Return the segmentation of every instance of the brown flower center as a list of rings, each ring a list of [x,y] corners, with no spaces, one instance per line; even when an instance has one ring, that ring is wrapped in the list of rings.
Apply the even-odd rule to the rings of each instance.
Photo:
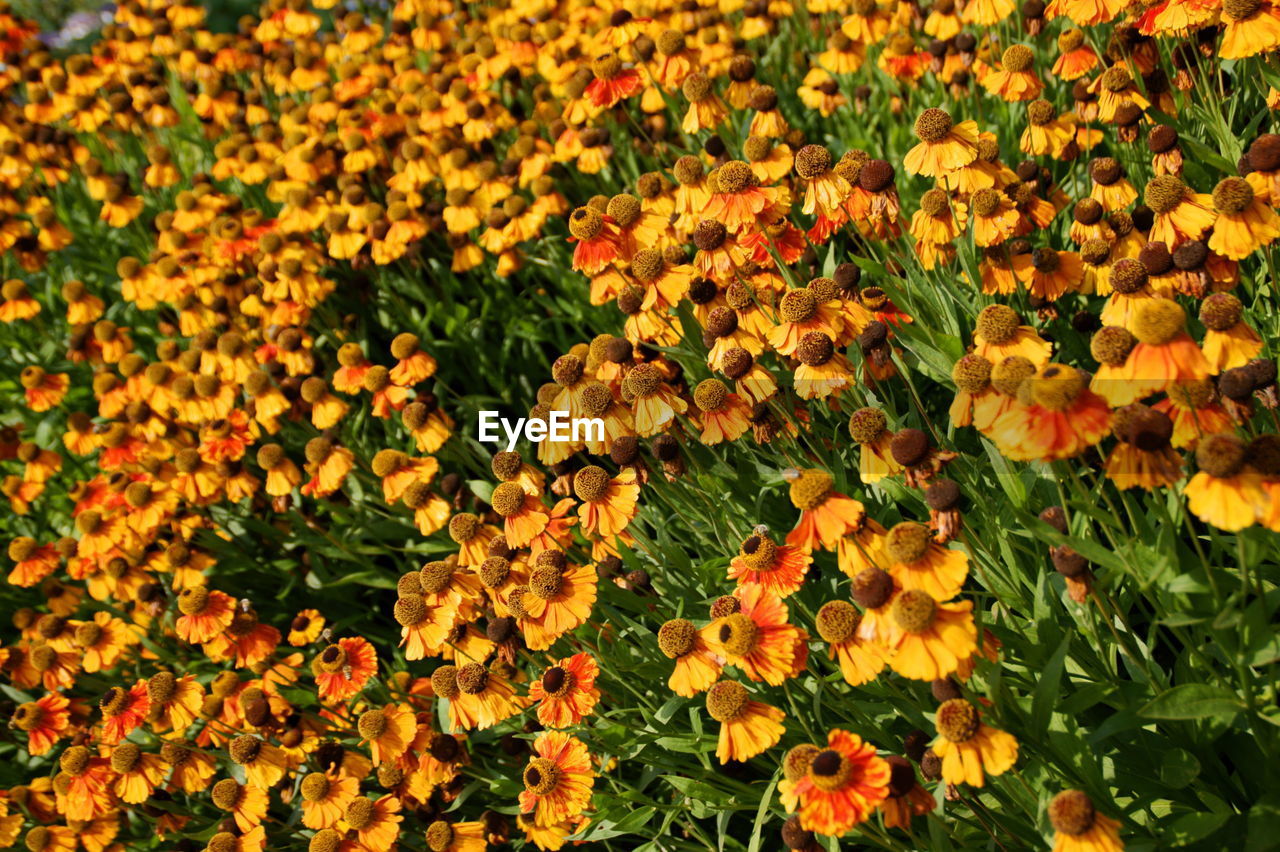
[[[928,108],[922,112],[915,122],[914,129],[917,136],[924,142],[938,142],[944,139],[951,132],[953,121],[950,115],[944,110],[937,108]]]
[[[1093,804],[1086,794],[1078,790],[1066,790],[1056,795],[1051,801],[1048,807],[1048,816],[1055,831],[1068,835],[1075,836],[1083,834],[1091,829],[1095,823],[1096,815]]]
[[[590,465],[579,470],[575,475],[573,481],[574,492],[579,499],[585,502],[596,502],[605,497],[608,491],[610,480],[609,473],[597,465]]]
[[[823,605],[816,615],[816,627],[821,638],[829,644],[839,644],[853,639],[861,620],[861,616],[853,605],[845,601],[833,600]]]
[[[504,482],[495,487],[490,500],[491,505],[496,513],[505,518],[517,514],[524,506],[526,493],[520,485],[514,482]]]
[[[1170,342],[1185,329],[1185,311],[1179,304],[1171,299],[1155,298],[1141,301],[1135,308],[1132,322],[1131,331],[1136,339],[1144,344],[1159,345]]]
[[[929,594],[920,590],[906,590],[899,595],[892,608],[892,615],[899,628],[908,633],[916,634],[924,632],[932,626],[937,610],[937,604]]]
[[[745,711],[749,701],[749,695],[745,687],[735,681],[718,681],[708,691],[706,697],[706,706],[709,714],[715,720],[723,723],[735,720]]]
[[[658,645],[663,654],[670,659],[676,659],[689,653],[694,649],[697,633],[697,629],[690,621],[680,618],[667,621],[662,625],[657,634]]]
[[[735,613],[725,617],[720,627],[717,636],[727,654],[736,657],[744,657],[751,653],[758,643],[759,637],[759,628],[749,616],[743,613]]]
[[[1011,341],[1016,334],[1020,326],[1020,318],[1014,310],[1005,305],[995,304],[984,308],[980,313],[977,319],[975,333],[982,336],[987,342],[999,345]]]
[[[349,803],[345,812],[345,819],[349,826],[358,831],[367,827],[373,820],[376,813],[374,801],[364,796],[358,796]]]
[[[559,780],[561,771],[552,761],[541,757],[531,759],[523,774],[525,789],[537,796],[545,796],[555,789]]]
[[[979,730],[980,718],[977,709],[969,702],[962,698],[954,698],[940,704],[936,716],[936,726],[939,734],[946,739],[955,743],[965,742],[973,738]]]
[[[808,773],[810,780],[819,790],[830,793],[841,789],[849,783],[856,767],[835,749],[824,749],[814,756],[809,766]]]

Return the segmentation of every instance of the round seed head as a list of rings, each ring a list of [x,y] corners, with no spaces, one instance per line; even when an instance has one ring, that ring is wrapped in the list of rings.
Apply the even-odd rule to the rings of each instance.
[[[913,563],[924,557],[928,551],[931,540],[929,528],[922,524],[910,521],[899,523],[890,529],[884,541],[884,546],[888,555],[896,563]]]
[[[1015,44],[1006,49],[1002,57],[1002,64],[1005,70],[1016,73],[1024,72],[1030,69],[1034,60],[1034,53],[1027,45]]]
[[[892,607],[891,615],[899,628],[908,633],[921,633],[927,630],[933,623],[937,608],[935,600],[926,592],[919,590],[905,590],[899,594]]]
[[[1094,826],[1096,819],[1093,803],[1086,794],[1078,790],[1066,790],[1054,796],[1048,807],[1048,817],[1055,831],[1070,836],[1077,836],[1085,834]]]
[[[862,618],[853,605],[845,601],[835,600],[824,604],[818,612],[816,618],[816,628],[823,641],[832,644],[839,644],[853,639]]]
[[[951,116],[944,110],[937,108],[928,108],[921,113],[915,122],[914,130],[918,138],[925,142],[938,142],[944,139],[951,131],[953,123]]]
[[[1142,301],[1135,307],[1131,330],[1135,338],[1141,343],[1159,345],[1167,343],[1185,331],[1186,312],[1179,304],[1171,299],[1155,298]]]
[[[936,716],[936,726],[939,734],[950,742],[959,743],[968,741],[976,735],[980,726],[980,717],[976,707],[964,699],[956,698],[944,702],[938,709]]]
[[[706,704],[709,715],[715,720],[723,723],[735,720],[745,711],[749,701],[749,695],[746,689],[741,684],[731,681],[718,681],[707,691]]]

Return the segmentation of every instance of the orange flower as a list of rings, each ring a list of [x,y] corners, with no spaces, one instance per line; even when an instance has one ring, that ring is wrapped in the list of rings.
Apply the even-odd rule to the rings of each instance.
[[[203,644],[217,638],[231,623],[235,614],[235,601],[227,594],[201,586],[192,586],[182,590],[178,597],[178,607],[182,615],[176,620],[175,628],[180,638],[192,644]]]
[[[1058,36],[1057,43],[1059,54],[1050,72],[1068,82],[1076,80],[1091,72],[1098,65],[1099,59],[1092,47],[1085,43],[1083,30],[1078,29],[1067,29]],[[1064,0],[1051,0],[1046,9],[1046,16],[1051,8],[1056,11],[1060,4],[1065,5]]]
[[[1231,368],[1243,366],[1261,353],[1263,341],[1256,331],[1243,321],[1243,305],[1235,295],[1223,292],[1210,294],[1201,304],[1200,319],[1206,328],[1202,350],[1212,373],[1219,374]]]
[[[94,613],[93,619],[78,626],[75,631],[76,644],[83,650],[84,655],[82,664],[86,672],[92,673],[112,668],[127,646],[136,640],[122,620],[113,617],[107,611],[99,611]]]
[[[1210,364],[1202,352],[1185,330],[1185,310],[1172,299],[1153,298],[1144,300],[1136,306],[1130,330],[1138,342],[1129,354],[1120,376],[1131,383],[1135,399],[1176,385],[1201,380],[1210,374]]]
[[[355,831],[360,848],[368,852],[381,852],[395,847],[402,821],[400,800],[389,793],[373,801],[359,794],[349,802],[339,826],[344,826]]]
[[[865,516],[862,504],[834,490],[834,478],[824,471],[813,469],[801,471],[793,469],[784,473],[784,477],[790,480],[789,492],[792,504],[802,512],[799,522],[787,537],[787,544],[811,553],[818,545],[827,550],[833,550],[844,536],[859,529]]]
[[[1002,244],[1016,235],[1019,222],[1018,211],[1012,199],[999,190],[986,188],[977,190],[971,197],[969,207],[975,245],[982,247],[988,247]]]
[[[99,703],[103,715],[102,742],[111,745],[119,742],[146,721],[151,708],[150,698],[146,681],[138,681],[133,687],[127,690],[120,687],[110,687],[103,695]]]
[[[112,784],[113,791],[121,801],[131,804],[139,804],[146,801],[152,794],[159,783],[163,781],[168,769],[157,755],[142,753],[137,744],[125,741],[119,744],[112,751],[110,757],[110,767],[116,777]]]
[[[269,790],[283,778],[286,772],[286,767],[284,755],[279,748],[251,734],[242,734],[229,741],[228,751],[232,761],[243,767],[248,784],[264,791]]]
[[[915,249],[926,269],[933,269],[941,262],[948,262],[950,244],[966,230],[968,219],[968,204],[958,200],[951,200],[945,190],[937,188],[926,191],[921,197],[919,209],[912,216],[909,232],[917,241]]]
[[[981,81],[985,89],[1009,102],[1034,100],[1044,87],[1032,69],[1034,54],[1031,48],[1020,44],[1015,44],[1006,49],[1003,54],[1000,65],[986,74]]]
[[[599,672],[598,666],[588,653],[581,653],[562,659],[546,670],[540,678],[530,685],[529,700],[538,703],[537,714],[540,724],[550,728],[562,728],[578,724],[591,712],[599,699],[600,693],[594,684]]]
[[[776,745],[785,730],[782,720],[786,715],[777,708],[751,700],[745,687],[733,681],[720,681],[711,686],[706,695],[707,712],[714,720],[721,723],[716,754],[722,764],[732,761],[745,761]]]
[[[538,736],[533,745],[533,755],[523,773],[524,790],[518,796],[521,811],[532,815],[536,825],[551,826],[581,814],[589,805],[594,778],[590,754],[582,742],[562,732],[549,731]]]
[[[623,383],[623,396],[632,395],[635,427],[639,437],[650,437],[664,430],[677,416],[687,411],[687,403],[682,399],[667,385],[657,367],[649,362],[635,366],[627,375]]]
[[[480,565],[487,556],[488,545],[498,533],[497,529],[490,525],[481,523],[476,515],[469,513],[459,513],[450,518],[448,530],[451,539],[459,545],[458,564],[463,567],[475,567]]]
[[[214,784],[210,792],[213,803],[222,810],[231,814],[240,831],[248,832],[259,826],[267,814],[269,800],[267,791],[252,785],[242,785],[233,779],[227,777]]]
[[[492,671],[477,663],[468,663],[456,668],[456,691],[447,696],[450,701],[450,717],[453,728],[466,728],[487,729],[521,711],[528,703],[526,699],[517,695],[510,683],[501,673],[501,668],[496,664]]]
[[[731,160],[718,168],[715,173],[715,189],[702,212],[704,217],[718,221],[737,234],[747,228],[759,229],[785,216],[789,209],[790,198],[785,189],[778,187],[761,187],[759,178],[746,162]]]
[[[599,274],[619,257],[619,234],[616,224],[603,214],[591,207],[578,207],[569,217],[569,230],[573,241],[577,243],[574,250],[572,265],[574,269],[591,276]]]
[[[644,84],[640,74],[636,69],[624,67],[622,61],[615,55],[611,53],[598,58],[591,63],[593,78],[587,85],[584,94],[591,104],[598,109],[612,108],[620,102],[637,94],[643,89]]]
[[[819,635],[829,646],[829,656],[837,660],[843,677],[851,686],[859,686],[874,679],[883,670],[888,658],[888,651],[877,642],[859,637],[857,632],[863,617],[851,603],[837,600],[828,602],[818,611],[815,624]]]
[[[394,606],[393,615],[401,627],[401,644],[405,649],[405,655],[407,660],[418,660],[438,654],[447,640],[457,618],[457,610],[447,605],[432,606],[426,603],[424,596],[412,591],[407,591],[400,594]]]
[[[420,348],[419,337],[410,333],[401,333],[393,339],[390,349],[392,356],[397,359],[397,365],[390,370],[389,377],[394,384],[403,387],[410,387],[426,380],[435,374],[437,367],[436,360]]]
[[[904,677],[929,681],[945,677],[955,671],[977,649],[977,632],[973,621],[971,601],[940,603],[923,590],[901,591],[893,599],[889,618],[884,626],[887,631],[886,644],[895,651],[890,660],[891,667]]]
[[[973,787],[984,787],[986,776],[1000,775],[1013,766],[1017,759],[1018,743],[1012,735],[985,725],[977,708],[964,699],[956,698],[943,702],[936,714],[936,728],[939,735],[932,745],[933,752],[942,760],[942,779],[949,784],[967,784]]]
[[[778,686],[803,666],[807,650],[803,632],[789,623],[787,606],[776,594],[759,585],[745,585],[734,590],[737,609],[713,622],[706,630],[706,636],[714,649],[731,664],[740,668],[752,680]]]
[[[713,129],[723,121],[727,115],[727,109],[713,89],[711,80],[708,75],[700,71],[695,71],[684,78],[682,85],[682,93],[690,103],[681,125],[683,132],[693,136],[700,131]]]
[[[898,828],[909,830],[912,818],[932,812],[936,805],[932,794],[922,787],[917,780],[915,770],[910,761],[896,755],[885,758],[890,767],[890,778],[888,795],[880,805],[886,828]]]
[[[32,538],[20,536],[12,539],[8,547],[8,556],[15,564],[6,579],[9,584],[21,587],[30,587],[35,586],[58,569],[60,562],[57,552],[53,544],[40,545]]]
[[[342,775],[330,775],[323,772],[311,772],[304,777],[299,785],[302,798],[302,824],[313,829],[333,828],[346,812],[347,807],[357,794],[359,786],[358,778]]]
[[[196,750],[193,745],[184,741],[168,741],[161,743],[160,756],[172,769],[168,786],[168,790],[180,790],[187,793],[203,792],[208,789],[211,780],[216,770],[216,764],[213,756]]]
[[[1196,450],[1196,459],[1199,470],[1186,485],[1183,492],[1188,502],[1188,510],[1206,523],[1226,532],[1236,532],[1252,525],[1267,514],[1271,501],[1260,475],[1248,466],[1246,446],[1232,434],[1218,434],[1202,439]]]
[[[817,213],[829,218],[836,218],[842,205],[852,192],[849,182],[832,170],[832,160],[830,152],[820,145],[806,145],[796,153],[794,166],[797,175],[805,182],[805,192],[801,212],[810,215]]]
[[[1019,389],[1019,399],[1027,398],[1026,405],[1020,402],[998,417],[992,425],[990,435],[1002,452],[1011,459],[1049,461],[1075,457],[1100,441],[1107,433],[1110,423],[1110,410],[1105,400],[1087,388],[1085,374],[1067,365],[1051,364],[1023,382]]]
[[[433,852],[484,852],[488,845],[486,840],[487,834],[485,821],[477,821],[450,823],[444,820],[436,820],[427,827],[426,834],[427,848]]]
[[[814,754],[804,775],[795,782],[794,791],[800,802],[799,815],[802,827],[822,835],[842,836],[858,824],[867,820],[888,794],[891,770],[888,763],[877,755],[875,748],[855,734],[836,728],[828,733],[827,747]]]
[[[783,599],[796,592],[802,586],[813,558],[803,549],[787,544],[779,545],[770,536],[766,527],[760,526],[742,543],[738,555],[731,559],[727,574],[729,579],[737,580],[739,587],[759,586]]]
[[[73,745],[59,756],[59,767],[65,776],[65,782],[55,789],[58,810],[69,820],[89,821],[108,814],[115,807],[110,786],[110,766],[106,759],[94,757],[84,745]]]
[[[37,825],[30,829],[25,836],[24,844],[27,849],[38,849],[42,852],[75,852],[79,847],[80,834],[66,826],[51,826]]]
[[[407,750],[413,739],[416,726],[415,715],[405,707],[389,704],[380,709],[371,709],[366,711],[359,717],[357,726],[363,743],[367,744],[374,764],[379,765],[394,761]]]
[[[312,669],[320,696],[324,701],[344,701],[359,693],[365,685],[378,671],[376,651],[368,641],[360,637],[339,638],[336,643],[328,646],[313,660]]]
[[[968,575],[968,557],[961,551],[946,548],[933,541],[930,530],[925,525],[912,522],[902,522],[889,530],[882,543],[888,571],[903,589],[921,589],[937,600],[948,600],[958,595]]]
[[[834,341],[848,340],[844,321],[833,301],[825,301],[811,288],[786,290],[778,304],[778,324],[768,331],[767,338],[770,346],[781,355],[793,356],[805,335],[811,332],[822,332]]]
[[[1247,0],[1243,2],[1224,3],[1222,7],[1222,20],[1225,25],[1219,55],[1224,59],[1239,59],[1271,51],[1280,46],[1280,9],[1267,0]]]
[[[1136,388],[1127,379],[1124,372],[1124,365],[1137,341],[1127,329],[1117,326],[1106,326],[1095,333],[1090,343],[1091,355],[1101,363],[1090,382],[1090,390],[1102,397],[1113,407],[1129,404],[1142,395],[1142,388]]]
[[[972,426],[982,431],[988,430],[994,420],[999,395],[990,382],[994,366],[985,357],[970,353],[958,360],[953,367],[952,378],[957,387],[957,393],[948,412],[954,427]]]
[[[1191,192],[1180,178],[1172,175],[1161,175],[1151,179],[1146,186],[1144,200],[1155,214],[1155,219],[1147,239],[1154,242],[1162,242],[1172,251],[1186,241],[1201,239],[1210,228],[1214,226],[1217,215],[1212,208],[1213,198],[1208,195]]]
[[[290,628],[287,638],[288,643],[295,647],[301,647],[315,642],[319,637],[325,626],[325,619],[317,610],[308,608],[300,611],[290,623]]]
[[[1216,387],[1211,379],[1169,387],[1167,398],[1156,403],[1152,409],[1166,414],[1173,420],[1174,428],[1171,444],[1176,448],[1195,449],[1201,437],[1230,431],[1234,428],[1234,422],[1219,400]]]
[[[1077,291],[1084,277],[1084,266],[1079,254],[1072,252],[1060,252],[1047,247],[1041,247],[1032,252],[1029,265],[1024,279],[1029,292],[1038,299],[1049,302],[1055,301],[1067,292]]]
[[[939,108],[929,108],[922,112],[915,122],[914,129],[916,135],[921,141],[906,154],[903,163],[904,168],[909,174],[938,178],[956,171],[974,161],[978,154],[978,127],[975,121],[964,121],[955,125],[950,114]]]
[[[1150,490],[1159,487],[1171,487],[1183,477],[1182,460],[1169,443],[1174,427],[1171,419],[1165,414],[1140,404],[1132,404],[1116,411],[1114,431],[1119,441],[1106,459],[1105,475],[1121,489],[1139,487]]]
[[[37,413],[47,411],[61,403],[70,385],[69,375],[62,373],[49,373],[38,366],[32,365],[24,368],[19,375],[19,381],[23,388],[27,407]]]
[[[527,591],[521,596],[512,595],[508,606],[521,609],[519,621],[526,643],[531,650],[542,650],[549,647],[558,637],[582,624],[589,616],[596,599],[597,574],[594,566],[567,565],[562,552],[549,550],[540,553],[530,574]]]
[[[576,495],[582,502],[578,509],[578,514],[584,534],[591,536],[611,537],[622,533],[637,511],[637,500],[640,490],[634,468],[624,468],[616,477],[610,478],[607,472],[599,466],[591,465],[580,469],[573,477],[573,487]]]
[[[694,390],[694,401],[700,411],[703,424],[700,439],[704,445],[712,446],[726,440],[735,441],[750,428],[751,406],[741,397],[730,392],[723,382],[715,378],[704,380]]]
[[[850,418],[848,426],[850,437],[860,445],[859,464],[859,475],[862,482],[867,483],[879,482],[888,476],[894,476],[902,471],[902,466],[894,459],[890,449],[892,434],[887,428],[887,418],[882,409],[871,407],[865,407],[854,411]],[[842,540],[841,549],[845,548]]]
[[[1048,817],[1055,831],[1053,852],[1122,852],[1124,845],[1119,838],[1119,822],[1096,811],[1092,802],[1086,794],[1078,790],[1066,790],[1053,797],[1048,806]]]
[[[1280,219],[1268,203],[1268,180],[1262,175],[1250,174],[1246,178],[1228,177],[1219,182],[1211,196],[1216,216],[1208,243],[1209,250],[1232,260],[1239,260],[1268,245],[1280,234]]]
[[[490,498],[490,503],[496,513],[504,519],[504,535],[509,546],[514,548],[525,547],[542,533],[551,519],[538,496],[528,493],[518,482],[502,482],[495,487]]]
[[[794,374],[794,387],[797,395],[803,399],[826,398],[833,399],[855,383],[854,368],[846,358],[838,352],[831,337],[822,331],[809,331],[802,336],[792,355],[799,361]],[[877,362],[869,355],[864,362],[868,371],[873,371]],[[743,424],[747,423],[746,412],[742,416]],[[892,370],[893,364],[887,366]]]
[[[50,751],[56,741],[69,730],[70,704],[68,699],[56,693],[49,693],[33,702],[20,703],[15,710],[11,720],[12,727],[27,734],[27,752],[33,756],[42,755]]]
[[[688,619],[679,618],[666,621],[657,633],[658,646],[665,657],[675,660],[675,667],[668,681],[669,688],[679,696],[689,698],[711,686],[720,675],[722,664],[712,651],[710,645],[699,630]]]

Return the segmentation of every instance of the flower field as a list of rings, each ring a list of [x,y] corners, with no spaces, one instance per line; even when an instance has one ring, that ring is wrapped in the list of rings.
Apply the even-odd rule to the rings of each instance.
[[[0,582],[0,849],[355,852],[597,849],[627,852],[826,850],[1268,850],[1280,848],[1280,563],[1280,397],[1273,348],[1280,335],[1275,250],[1280,231],[1280,8],[1267,0],[895,0],[453,3],[272,0],[228,29],[218,8],[125,0],[87,40],[42,29],[13,6],[0,9],[0,493]],[[532,426],[562,419],[595,425],[570,440],[538,440]],[[517,426],[489,435],[490,415]]]

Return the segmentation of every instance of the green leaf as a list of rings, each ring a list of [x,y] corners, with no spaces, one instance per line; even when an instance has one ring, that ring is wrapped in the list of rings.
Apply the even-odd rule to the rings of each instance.
[[[1254,803],[1247,815],[1247,828],[1245,852],[1264,852],[1275,848],[1277,837],[1280,837],[1280,795],[1269,793]]]
[[[1168,786],[1176,789],[1184,787],[1191,783],[1200,773],[1201,765],[1194,755],[1186,749],[1180,748],[1174,748],[1165,752],[1161,760],[1160,773],[1161,780]]]
[[[768,809],[778,782],[778,778],[776,774],[763,795],[757,812],[748,849],[748,852],[758,852],[762,835],[762,828],[768,814]]]
[[[1204,838],[1218,829],[1232,815],[1228,812],[1186,813],[1171,822],[1164,835],[1165,842],[1174,846],[1184,846]]]
[[[1033,696],[1031,708],[1031,730],[1041,736],[1047,731],[1058,693],[1066,656],[1070,646],[1071,638],[1068,634],[1062,641],[1048,662],[1040,672],[1039,681]]]
[[[660,724],[665,724],[670,721],[674,714],[682,705],[686,703],[686,700],[678,696],[674,696],[669,699],[654,713],[654,720]]]
[[[1224,689],[1206,684],[1189,683],[1177,686],[1159,695],[1138,711],[1140,716],[1150,719],[1173,720],[1188,720],[1219,716],[1229,717],[1243,709],[1245,704],[1235,694]]]

